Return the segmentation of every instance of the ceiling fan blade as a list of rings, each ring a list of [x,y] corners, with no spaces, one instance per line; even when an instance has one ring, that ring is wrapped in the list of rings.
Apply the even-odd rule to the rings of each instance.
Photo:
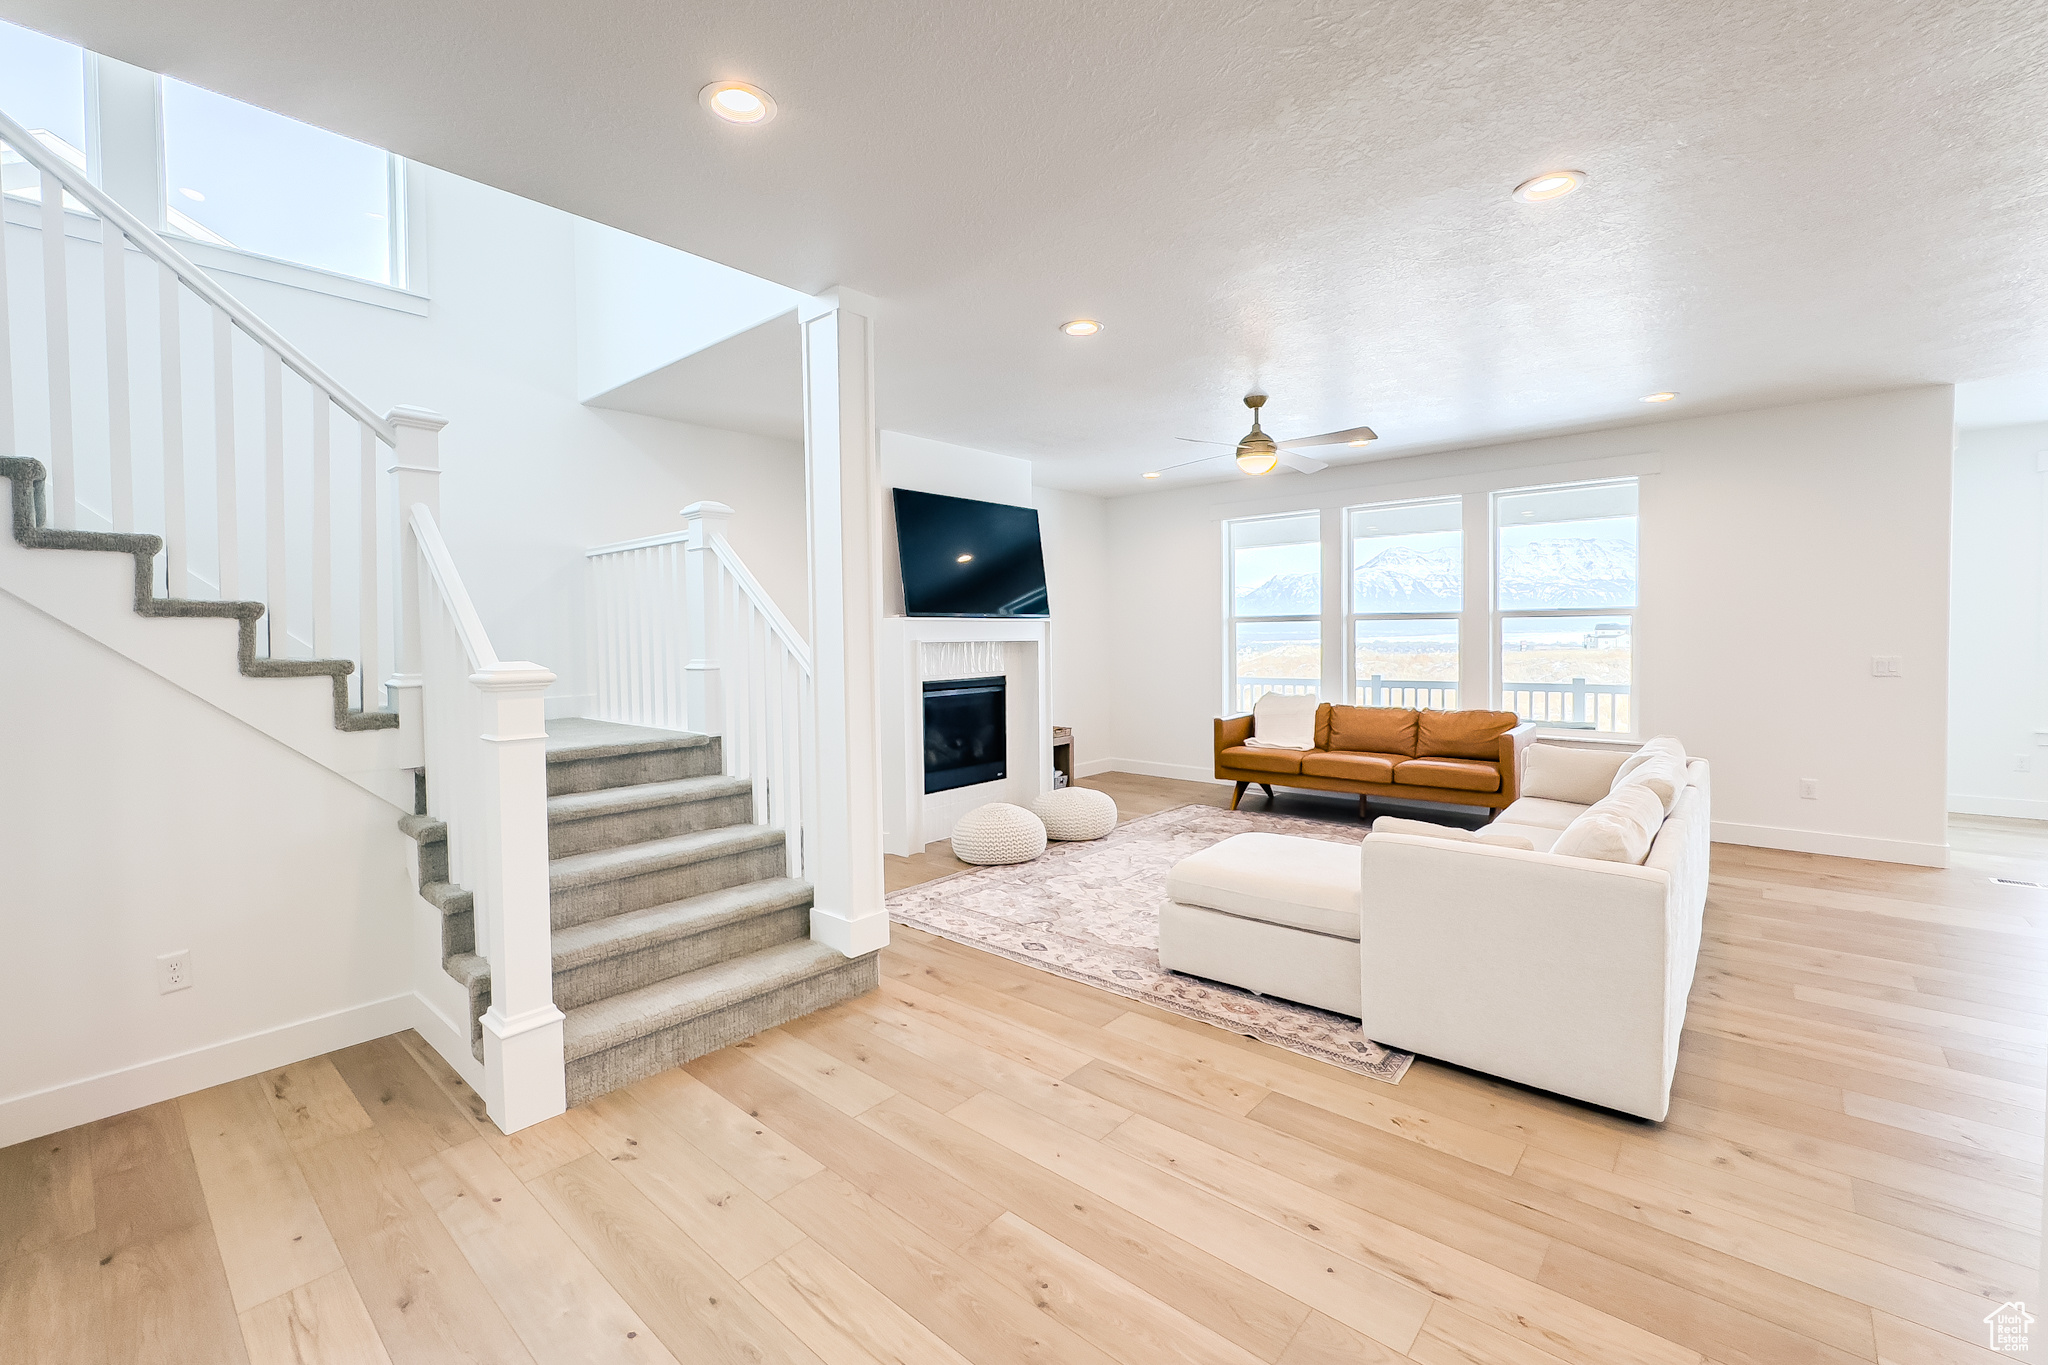
[[[1220,442],[1196,438],[1176,437],[1177,440],[1190,443],[1235,447],[1239,442]]]
[[[1279,464],[1283,467],[1305,474],[1312,474],[1328,467],[1326,462],[1283,448],[1278,453]]]
[[[1362,426],[1349,429],[1313,436],[1282,441],[1278,443],[1281,449],[1287,449],[1337,444],[1345,444],[1370,442],[1377,439],[1376,433],[1369,427]]]
[[[1161,474],[1203,463],[1207,463],[1227,457],[1219,455],[1211,455],[1168,466],[1163,466],[1153,472]]]

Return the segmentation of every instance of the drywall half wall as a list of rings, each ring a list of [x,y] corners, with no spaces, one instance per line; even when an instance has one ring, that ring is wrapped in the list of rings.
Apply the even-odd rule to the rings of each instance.
[[[427,1022],[412,984],[406,916],[415,905],[397,808],[13,597],[0,592],[0,629],[10,666],[0,669],[0,764],[0,1025],[0,1147]],[[189,952],[190,987],[160,994],[159,955]]]
[[[1945,824],[1952,389],[1943,386],[1480,448],[1375,464],[1116,498],[1107,504],[1112,648],[1095,685],[1112,699],[1114,767],[1169,777],[1211,778],[1211,722],[1225,704],[1221,523],[1228,518],[1641,474],[1640,606],[1635,628],[1637,703],[1644,734],[1671,733],[1714,764],[1715,837],[1727,842],[1934,865],[1946,861]],[[1873,677],[1872,655],[1898,656],[1901,676]],[[1802,778],[1817,781],[1818,800],[1800,797]]]
[[[1951,595],[1949,809],[1963,813],[2048,820],[2048,618],[2048,441],[2048,422],[1962,432],[1955,453],[1953,582]]]

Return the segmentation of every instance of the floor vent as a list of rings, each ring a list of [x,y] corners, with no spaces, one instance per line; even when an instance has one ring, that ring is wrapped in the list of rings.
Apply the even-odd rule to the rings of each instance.
[[[2030,881],[1999,877],[1995,877],[1990,880],[1996,884],[2037,889],[2048,889],[2048,884]]]

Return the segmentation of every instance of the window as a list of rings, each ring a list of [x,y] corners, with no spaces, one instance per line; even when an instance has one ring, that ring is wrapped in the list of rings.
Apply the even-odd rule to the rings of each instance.
[[[1551,728],[1633,733],[1632,678],[1634,608],[1637,604],[1637,485],[1628,480],[1495,494],[1497,654],[1502,707]]]
[[[0,22],[0,107],[46,146],[82,170],[87,166],[85,55],[80,48],[26,29]],[[0,181],[8,195],[37,202],[41,199],[40,172],[10,148],[0,153]]]
[[[362,279],[394,285],[403,281],[401,162],[392,154],[169,78],[162,79],[165,220],[170,230],[199,240]]]
[[[1230,680],[1229,703],[1237,711],[1249,711],[1258,696],[1272,690],[1293,695],[1320,696],[1322,663],[1321,621],[1323,584],[1320,513],[1310,513],[1227,522]]]
[[[1358,705],[1450,709],[1458,707],[1460,614],[1463,606],[1462,500],[1452,499],[1351,509],[1348,514],[1351,575],[1352,699]]]

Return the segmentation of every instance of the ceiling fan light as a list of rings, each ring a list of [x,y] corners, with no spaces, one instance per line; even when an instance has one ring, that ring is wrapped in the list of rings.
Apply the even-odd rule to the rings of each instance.
[[[1278,467],[1279,459],[1277,451],[1270,449],[1250,449],[1239,451],[1235,458],[1236,463],[1242,472],[1249,475],[1263,475],[1272,473]]]

